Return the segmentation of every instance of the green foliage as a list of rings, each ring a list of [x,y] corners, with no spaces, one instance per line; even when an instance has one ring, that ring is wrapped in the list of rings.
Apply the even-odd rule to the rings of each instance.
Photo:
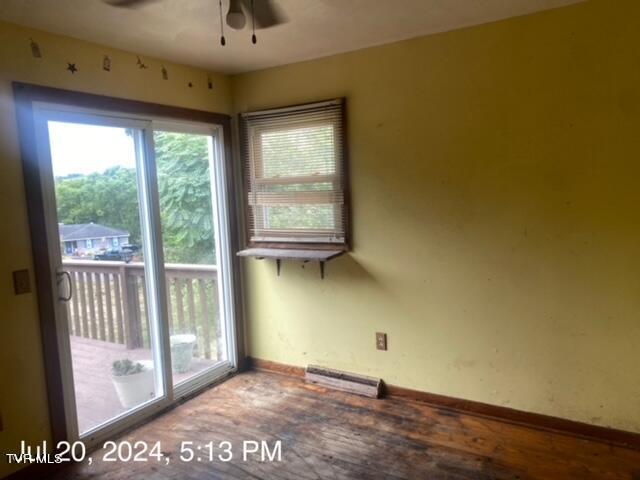
[[[191,263],[215,263],[215,248],[208,146],[208,137],[168,132],[156,132],[154,136],[156,155],[165,258],[166,262]]]
[[[135,173],[132,169],[121,167],[114,167],[102,173],[96,173],[88,175],[75,175],[56,179],[56,197],[59,222],[67,224],[76,224],[93,222],[130,231],[130,243],[140,243],[140,224]]]
[[[215,248],[208,147],[208,138],[203,136],[165,132],[156,132],[154,138],[155,142],[158,183],[165,261],[178,263],[215,264]],[[56,196],[59,221],[66,224],[87,223],[93,222],[130,231],[130,242],[140,244],[141,240],[137,182],[135,169],[115,167],[104,172],[87,175],[74,175],[56,179]]]
[[[143,364],[139,362],[134,363],[131,359],[115,360],[112,365],[112,372],[113,376],[123,376],[136,374],[146,370]]]

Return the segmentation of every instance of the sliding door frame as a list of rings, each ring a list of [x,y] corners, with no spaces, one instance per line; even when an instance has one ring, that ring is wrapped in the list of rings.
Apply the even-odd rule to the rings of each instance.
[[[243,367],[245,356],[242,308],[241,275],[239,261],[234,254],[239,248],[239,228],[234,181],[237,175],[231,149],[231,121],[228,115],[58,89],[54,88],[14,82],[13,86],[28,212],[41,331],[51,431],[54,444],[77,436],[77,432],[69,431],[69,413],[65,407],[64,372],[60,361],[63,353],[58,342],[59,334],[56,323],[56,310],[58,306],[57,292],[55,288],[56,273],[52,268],[52,259],[47,235],[46,198],[42,187],[44,178],[40,167],[35,116],[38,104],[51,104],[103,112],[114,116],[121,115],[137,118],[145,117],[160,122],[186,122],[204,124],[219,132],[219,154],[223,155],[224,177],[222,181],[226,190],[229,248],[230,252],[229,259],[231,297],[233,317],[229,325],[233,331],[229,332],[237,357],[237,369]],[[177,390],[171,402],[159,403],[157,411],[172,407],[179,398],[197,393],[216,381],[202,382],[187,390]],[[112,428],[107,427],[98,435],[101,439],[113,434],[122,426],[117,421]]]
[[[144,273],[149,310],[150,341],[154,367],[154,379],[156,396],[152,399],[134,407],[81,434],[78,428],[78,423],[72,355],[70,341],[68,309],[61,301],[56,302],[55,318],[58,347],[60,357],[57,363],[61,368],[67,426],[67,435],[69,440],[81,439],[89,446],[122,428],[140,421],[153,413],[167,408],[173,400],[171,363],[166,353],[170,349],[167,333],[169,329],[166,312],[165,277],[159,272],[164,264],[158,212],[156,210],[158,196],[155,171],[152,121],[148,119],[127,118],[101,111],[92,111],[64,105],[35,102],[34,107],[36,137],[44,203],[44,214],[47,224],[47,243],[49,251],[50,269],[59,276],[64,270],[59,243],[52,239],[59,238],[53,166],[51,160],[49,121],[53,121],[94,126],[129,128],[134,132],[133,147],[136,152],[136,180],[145,260]]]

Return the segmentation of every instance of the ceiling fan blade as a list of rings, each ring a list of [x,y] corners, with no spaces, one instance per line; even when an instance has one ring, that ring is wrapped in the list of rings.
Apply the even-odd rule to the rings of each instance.
[[[255,25],[256,29],[264,29],[279,25],[287,22],[288,18],[282,9],[278,6],[276,2],[272,0],[254,0],[255,18]],[[248,18],[251,16],[251,0],[243,0],[243,6]]]
[[[103,2],[111,6],[123,8],[135,8],[143,6],[146,4],[151,3],[158,0],[103,0]]]

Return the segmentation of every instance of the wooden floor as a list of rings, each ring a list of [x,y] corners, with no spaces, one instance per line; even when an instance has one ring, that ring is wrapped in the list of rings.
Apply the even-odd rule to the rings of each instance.
[[[133,360],[150,360],[152,357],[150,349],[127,349],[125,345],[84,338],[75,336],[70,336],[74,382],[78,415],[79,431],[84,432],[107,421],[125,412],[118,399],[115,388],[111,379],[111,366],[114,361],[126,358]],[[194,359],[191,371],[183,374],[174,374],[174,383],[178,383],[206,368],[213,366],[217,362],[210,360]]]
[[[485,418],[463,415],[413,402],[393,399],[375,400],[304,384],[302,380],[269,373],[248,372],[237,376],[191,400],[120,439],[131,441],[162,442],[162,451],[169,459],[169,464],[151,462],[107,463],[100,460],[104,450],[92,452],[93,464],[86,463],[67,467],[56,475],[56,479],[261,479],[481,479],[575,479],[579,480],[640,479],[640,452],[564,435],[540,431]],[[247,440],[268,441],[271,448],[274,441],[281,441],[282,462],[262,462],[252,456],[242,461],[242,442]],[[199,446],[211,441],[216,445],[215,460],[180,462],[180,443],[184,441],[192,441]],[[217,459],[218,443],[229,440],[233,445],[234,459],[226,464]]]

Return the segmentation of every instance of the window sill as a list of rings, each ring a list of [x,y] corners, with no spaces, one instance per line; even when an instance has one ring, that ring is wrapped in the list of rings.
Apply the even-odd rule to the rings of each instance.
[[[324,263],[346,253],[345,250],[323,250],[299,249],[264,248],[250,248],[240,251],[236,254],[241,257],[250,257],[258,259],[276,259],[276,264],[278,277],[280,273],[281,260],[289,260],[307,262],[312,261],[319,262],[320,268],[321,278],[324,278]]]

